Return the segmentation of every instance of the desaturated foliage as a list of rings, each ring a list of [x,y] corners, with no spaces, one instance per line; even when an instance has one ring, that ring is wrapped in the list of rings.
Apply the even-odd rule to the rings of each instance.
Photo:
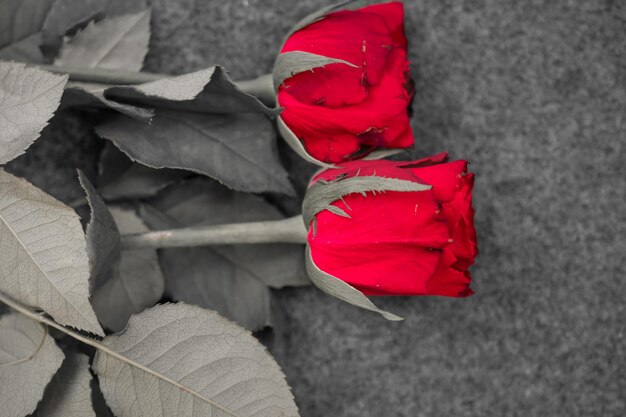
[[[165,281],[159,265],[157,253],[154,249],[135,249],[123,251],[118,263],[109,279],[93,290],[92,301],[95,311],[104,327],[115,331],[123,330],[131,316],[157,303],[163,296]],[[118,228],[128,233],[141,233],[149,230],[142,220],[136,215],[134,211],[111,207],[110,211]]]
[[[91,387],[92,376],[89,370],[89,358],[85,354],[74,352],[68,352],[59,371],[55,374],[45,392],[42,400],[34,416],[39,417],[95,417],[96,415],[91,399],[92,392]]]
[[[271,323],[269,303],[270,299],[269,287],[278,288],[289,286],[307,285],[308,281],[304,267],[303,246],[286,244],[264,244],[260,245],[227,245],[164,249],[160,251],[160,261],[166,281],[166,292],[171,298],[213,309],[251,330],[257,330]],[[152,229],[163,229],[280,219],[284,216],[275,208],[258,196],[230,190],[214,181],[209,181],[203,178],[195,178],[168,188],[142,206],[141,215]]]
[[[22,179],[0,169],[0,399],[3,417],[39,416],[239,416],[244,417],[298,416],[298,410],[282,371],[263,346],[248,332],[270,325],[270,288],[307,285],[303,246],[286,244],[238,245],[163,250],[122,248],[122,236],[161,228],[281,219],[285,216],[260,193],[294,195],[293,188],[279,159],[271,120],[279,112],[239,88],[220,65],[175,77],[140,73],[149,46],[151,12],[144,0],[0,0],[0,164],[6,164],[26,151],[59,109],[89,110],[103,116],[94,128],[105,141],[97,178],[89,178],[80,171],[77,178],[85,191],[85,199],[74,203],[89,205],[89,215],[82,220],[72,208]],[[106,79],[115,71],[128,79]],[[101,79],[80,78],[77,73],[96,75]]]
[[[42,38],[41,31],[49,11],[55,0],[4,0],[0,2],[0,59],[39,63],[43,62],[44,58],[39,47]]]
[[[144,58],[148,51],[150,32],[150,10],[144,10],[137,13],[117,16],[97,22],[91,21],[87,26],[72,37],[65,37],[55,60],[53,64],[76,68],[97,69],[95,68],[138,71],[142,68]],[[149,120],[153,115],[153,110],[141,108],[109,100],[104,97],[105,85],[94,83],[71,81],[67,86],[63,102],[67,106],[79,106],[84,105],[114,109],[125,115],[143,120]],[[117,35],[124,32],[122,37]]]
[[[88,281],[90,276],[85,237],[79,218],[73,210],[29,183],[0,169],[0,236],[2,251],[0,251],[0,269],[2,277],[0,281],[0,291],[24,304],[43,309],[61,324],[70,326],[99,335],[104,335],[89,301],[89,288]]]
[[[231,81],[225,69],[220,66],[214,66],[184,75],[157,80],[138,85],[117,86],[106,89],[106,97],[121,102],[126,102],[158,108],[188,111],[196,113],[216,113],[220,114],[254,112],[261,112],[271,117],[276,115],[277,111],[266,107],[258,98],[243,92]]]
[[[38,137],[40,132],[47,124],[58,106],[63,92],[63,88],[67,81],[67,76],[56,75],[34,68],[26,68],[23,64],[12,62],[0,62],[0,127],[0,164],[4,164],[22,154]]]
[[[146,0],[55,0],[46,17],[41,30],[41,48],[47,56],[55,56],[62,43],[63,38],[70,32],[80,29],[95,20],[101,20],[103,16],[108,19],[123,15],[135,14],[146,10],[147,6]]]
[[[166,187],[190,176],[190,172],[184,170],[170,169],[153,169],[139,163],[133,163],[128,157],[109,141],[107,141],[101,154],[98,169],[99,173],[98,182],[99,186],[98,190],[100,195],[107,201],[111,201],[127,199],[147,198],[153,196]]]
[[[120,229],[128,233],[139,233],[148,231],[148,229],[138,216],[131,210],[124,210],[107,206],[89,180],[79,170],[79,181],[85,190],[91,211],[90,220],[86,229],[87,244],[90,256],[91,274],[90,285],[94,309],[99,320],[108,330],[119,331],[123,329],[131,315],[142,311],[158,302],[163,297],[164,281],[159,265],[156,251],[152,249],[139,249],[120,252]]]
[[[101,389],[113,413],[121,417],[197,416],[201,415],[232,416],[298,416],[297,409],[282,373],[274,360],[249,333],[213,312],[180,303],[156,306],[132,318],[127,329],[122,334],[109,336],[101,343],[105,349],[99,349],[94,360],[93,368],[100,379]],[[109,352],[122,352],[115,356]]]
[[[131,158],[154,168],[175,168],[187,170],[214,178],[231,188],[242,191],[269,191],[293,195],[293,189],[284,170],[279,163],[275,145],[275,137],[270,121],[261,114],[236,114],[222,115],[188,114],[170,111],[159,111],[149,124],[127,117],[121,116],[97,128],[96,132],[100,136],[110,140]],[[249,132],[255,131],[254,140],[250,140]]]
[[[0,212],[3,223],[2,238],[9,238],[7,247],[16,246],[15,250],[3,251],[2,278],[8,281],[1,289],[0,299],[18,312],[3,315],[0,322],[0,396],[7,416],[74,416],[96,415],[93,407],[105,409],[102,404],[92,403],[93,389],[100,389],[114,416],[179,416],[212,415],[244,416],[299,415],[283,373],[263,346],[247,331],[210,310],[184,304],[165,304],[150,308],[162,297],[163,281],[155,250],[149,249],[123,251],[118,259],[119,244],[115,236],[120,231],[140,232],[148,229],[130,209],[108,208],[84,174],[78,173],[92,209],[85,237],[77,217],[71,209],[23,180],[2,171],[0,185],[3,207]],[[48,325],[89,346],[95,350],[92,366],[98,378],[98,385],[92,385],[88,357],[72,350],[71,343],[64,355],[48,332]],[[106,328],[123,332],[107,336],[102,341],[80,334],[46,317],[46,313],[64,325],[102,335],[99,324],[88,321],[95,317],[86,297],[89,286],[99,320]],[[93,283],[88,286],[89,266],[86,239],[89,243]],[[45,226],[44,240],[36,233],[25,233]],[[54,274],[58,269],[64,271],[63,282]],[[49,241],[50,248],[36,246],[43,241]],[[58,282],[59,295],[51,288]],[[60,266],[50,271],[41,266]],[[207,265],[209,280],[213,265]],[[112,267],[100,259],[111,259]],[[25,284],[39,286],[32,291]],[[227,207],[217,207],[217,213]],[[43,312],[38,313],[23,304]]]
[[[33,320],[17,313],[11,313],[0,317],[0,387],[0,401],[3,406],[2,411],[5,416],[25,416],[34,411],[43,394],[46,387],[63,362],[64,354],[56,345],[53,338],[47,333],[47,328]]]
[[[0,318],[0,397],[3,402],[3,415],[9,417],[30,415],[40,403],[35,415],[93,415],[93,409],[112,410],[113,415],[123,417],[222,415],[226,416],[255,417],[279,415],[298,417],[297,407],[281,370],[265,349],[250,333],[214,312],[185,304],[158,305],[132,317],[124,331],[118,334],[107,336],[101,341],[82,336],[2,296],[2,300],[22,314],[12,313]],[[69,350],[64,363],[64,354],[38,320],[93,348],[96,352],[91,367],[98,377],[98,388],[91,384],[87,357]],[[92,389],[102,390],[107,406],[91,399],[99,396]]]
[[[90,210],[90,218],[86,228],[87,249],[89,254],[90,272],[90,291],[92,292],[107,282],[114,273],[119,263],[121,255],[120,244],[120,234],[114,219],[106,205],[93,185],[81,171],[78,171],[78,179],[85,192]]]
[[[93,68],[120,69],[134,71],[139,71],[143,65],[143,60],[147,52],[150,35],[149,25],[150,21],[150,11],[146,10],[139,13],[119,16],[97,22],[92,22],[73,37],[65,39],[58,56],[54,61],[54,65],[83,68]],[[120,38],[119,33],[123,33],[125,35]]]

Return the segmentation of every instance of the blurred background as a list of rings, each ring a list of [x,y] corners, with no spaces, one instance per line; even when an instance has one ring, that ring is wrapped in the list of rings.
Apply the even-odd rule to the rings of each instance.
[[[417,90],[411,122],[416,135],[416,148],[407,157],[449,151],[452,158],[469,159],[477,176],[474,198],[480,255],[472,270],[476,294],[469,299],[423,298],[387,298],[376,300],[380,306],[407,318],[404,322],[393,323],[335,300],[312,287],[274,291],[272,310],[275,327],[259,334],[284,370],[304,417],[331,416],[626,416],[626,146],[626,3],[618,1],[455,1],[405,0],[409,55]],[[233,0],[226,2],[186,0],[152,0],[152,39],[144,70],[177,75],[221,63],[235,79],[251,78],[270,71],[284,34],[299,18],[331,2],[324,0],[289,2],[277,0]],[[76,110],[64,110],[27,153],[11,163],[7,168],[66,202],[82,196],[75,174],[76,166],[93,178],[103,142],[92,133],[92,123]],[[313,170],[281,142],[281,157],[300,193]]]

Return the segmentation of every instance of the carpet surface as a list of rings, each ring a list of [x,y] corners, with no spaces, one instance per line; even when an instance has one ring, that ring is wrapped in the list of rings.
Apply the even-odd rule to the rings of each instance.
[[[480,255],[472,270],[476,295],[467,299],[425,298],[383,298],[377,304],[406,318],[405,322],[391,323],[328,297],[312,287],[275,291],[273,309],[275,329],[263,337],[285,372],[304,417],[349,416],[626,416],[626,41],[626,4],[618,1],[452,1],[418,0],[405,2],[412,71],[417,89],[412,120],[417,146],[405,158],[449,151],[452,158],[468,159],[477,176],[474,198]],[[285,31],[299,18],[330,2],[322,1],[239,0],[235,1],[153,0],[153,38],[145,69],[175,75],[215,64],[225,65],[234,79],[248,78],[269,72]],[[90,122],[77,112],[63,112],[28,153],[12,163],[9,169],[68,202],[81,196],[73,171],[77,166],[93,176],[101,142],[91,133]],[[300,192],[312,170],[282,145],[281,154]]]

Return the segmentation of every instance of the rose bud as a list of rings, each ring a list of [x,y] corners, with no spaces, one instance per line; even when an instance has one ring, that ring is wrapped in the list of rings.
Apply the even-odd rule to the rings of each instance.
[[[273,73],[278,105],[284,109],[277,121],[282,135],[297,152],[311,162],[320,164],[340,162],[359,158],[384,148],[407,148],[415,143],[407,112],[414,92],[407,57],[407,44],[403,23],[404,14],[402,2],[392,2],[350,10],[342,10],[305,19],[286,40],[277,59]]]
[[[477,249],[472,202],[473,174],[467,172],[467,161],[446,162],[446,153],[415,161],[401,162],[384,160],[348,162],[323,171],[314,177],[303,202],[303,218],[308,229],[307,269],[314,284],[334,296],[361,307],[380,312],[389,319],[400,319],[376,308],[365,296],[397,295],[435,295],[455,297],[466,297],[474,293],[470,288],[471,279],[468,267],[473,264]]]

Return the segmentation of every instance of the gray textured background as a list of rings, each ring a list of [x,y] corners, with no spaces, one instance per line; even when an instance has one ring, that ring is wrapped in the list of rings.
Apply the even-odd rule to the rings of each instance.
[[[626,3],[619,1],[419,1],[405,1],[412,72],[418,86],[412,122],[417,138],[415,156],[448,150],[454,158],[470,159],[477,178],[474,198],[480,254],[473,271],[476,295],[464,300],[437,298],[388,298],[377,301],[381,306],[408,318],[403,323],[391,323],[338,302],[312,288],[274,292],[275,331],[264,336],[286,373],[304,417],[327,416],[624,416],[626,412],[626,307],[626,149]],[[270,70],[281,36],[294,21],[329,1],[240,0],[234,1],[154,0],[152,47],[146,62],[147,70],[177,74],[219,63],[229,68],[234,78],[254,77]],[[73,169],[78,166],[93,177],[99,144],[81,114],[63,113],[30,150],[9,168],[67,201],[80,196]],[[284,148],[283,157],[300,189],[311,170]]]

